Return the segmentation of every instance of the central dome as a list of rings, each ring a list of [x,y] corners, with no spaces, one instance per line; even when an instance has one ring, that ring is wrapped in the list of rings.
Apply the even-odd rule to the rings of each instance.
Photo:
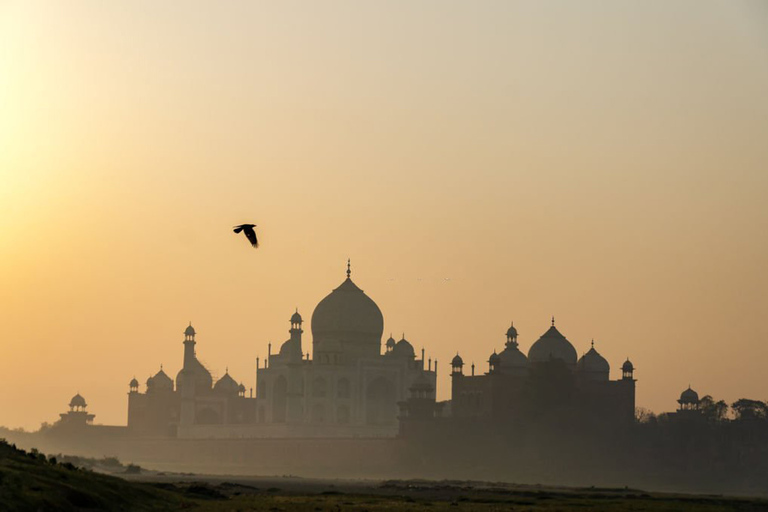
[[[311,321],[311,327],[314,345],[326,338],[332,338],[338,340],[345,351],[380,353],[380,346],[383,329],[383,316],[379,308],[374,301],[365,294],[348,276],[343,283],[320,301],[313,313]]]
[[[549,330],[540,337],[529,349],[528,358],[531,362],[546,362],[552,359],[559,359],[570,365],[575,365],[577,362],[577,352],[571,343],[552,325]]]

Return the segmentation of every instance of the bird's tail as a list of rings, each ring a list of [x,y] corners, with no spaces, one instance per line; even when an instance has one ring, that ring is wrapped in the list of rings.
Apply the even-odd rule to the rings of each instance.
[[[240,233],[243,229],[242,225],[241,227],[240,225],[239,227],[237,227],[233,230],[235,234],[236,233]]]

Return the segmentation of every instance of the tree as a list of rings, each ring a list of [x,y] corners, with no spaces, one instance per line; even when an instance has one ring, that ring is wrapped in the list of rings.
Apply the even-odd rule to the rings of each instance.
[[[725,420],[728,412],[728,405],[724,400],[716,401],[708,394],[700,399],[699,404],[699,410],[702,415],[709,420],[714,421],[721,421]]]
[[[733,403],[731,407],[734,411],[737,420],[768,420],[768,404],[761,401],[742,398]]]
[[[656,415],[650,410],[646,408],[640,407],[635,408],[635,417],[637,422],[643,424],[651,423],[656,421]]]

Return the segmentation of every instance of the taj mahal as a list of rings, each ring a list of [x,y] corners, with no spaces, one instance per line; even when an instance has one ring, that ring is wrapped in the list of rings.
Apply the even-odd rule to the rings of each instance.
[[[693,489],[740,488],[750,479],[764,487],[764,456],[766,443],[765,422],[747,417],[739,422],[712,418],[709,395],[702,398],[690,386],[681,393],[677,411],[644,420],[635,409],[636,386],[635,365],[627,358],[614,366],[598,351],[603,345],[588,342],[579,351],[552,318],[538,337],[521,337],[517,325],[500,321],[498,341],[485,340],[488,357],[482,367],[466,363],[459,352],[444,367],[416,352],[411,341],[384,336],[384,317],[379,307],[353,280],[348,262],[345,279],[316,305],[310,320],[311,341],[305,338],[305,322],[299,311],[288,312],[288,338],[264,359],[255,361],[254,373],[239,380],[227,371],[218,379],[199,359],[213,346],[189,324],[178,341],[182,366],[173,379],[162,367],[142,385],[135,378],[129,382],[127,425],[97,425],[84,397],[77,393],[57,422],[34,433],[4,432],[8,439],[54,453],[75,453],[93,457],[114,456],[164,471],[358,478],[402,478],[406,475],[445,479],[505,479],[533,483],[554,477],[585,485],[599,481],[620,489],[628,482],[663,484],[671,477]],[[450,399],[441,401],[435,399],[438,370],[450,379]],[[729,461],[719,471],[712,461]]]
[[[558,415],[598,417],[615,424],[634,421],[635,385],[632,362],[624,361],[620,380],[609,380],[610,365],[593,346],[579,359],[573,345],[552,325],[525,354],[519,349],[517,328],[508,328],[504,350],[490,354],[487,372],[466,374],[459,354],[451,361],[452,399],[443,403],[435,401],[437,362],[425,361],[423,348],[420,359],[408,339],[383,338],[383,315],[376,303],[353,282],[348,261],[345,280],[317,304],[311,318],[311,355],[304,342],[304,320],[297,310],[290,317],[289,338],[273,353],[271,345],[267,359],[256,361],[255,393],[227,372],[217,381],[197,357],[197,333],[191,323],[183,333],[183,365],[174,380],[162,369],[147,380],[144,393],[135,377],[129,384],[127,432],[134,436],[162,436],[193,439],[273,438],[387,438],[412,432],[415,424],[432,428],[447,421],[501,424],[515,424],[556,410]]]
[[[437,365],[425,367],[424,352],[419,360],[411,343],[404,338],[396,341],[390,336],[382,352],[383,315],[376,303],[353,282],[348,263],[346,279],[316,306],[311,319],[312,355],[305,353],[303,319],[297,310],[290,318],[289,337],[274,354],[271,349],[267,359],[256,363],[256,393],[246,393],[246,387],[227,373],[214,383],[210,371],[198,360],[196,332],[191,324],[185,329],[183,366],[173,381],[162,369],[146,381],[146,392],[139,392],[139,382],[134,378],[130,383],[128,415],[128,429],[134,434],[175,436],[188,438],[297,437],[390,437],[398,433],[398,403],[408,399],[410,389],[415,383],[428,384],[434,401]]]

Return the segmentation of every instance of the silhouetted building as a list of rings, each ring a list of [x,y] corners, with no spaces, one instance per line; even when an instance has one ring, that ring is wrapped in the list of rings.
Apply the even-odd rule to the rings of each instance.
[[[700,406],[701,402],[698,393],[689,385],[687,389],[683,390],[677,402],[679,404],[677,410],[672,412],[664,413],[667,418],[676,421],[688,423],[705,421],[706,419]]]
[[[392,437],[398,432],[398,402],[404,401],[415,383],[436,389],[436,370],[424,368],[424,357],[417,359],[412,344],[404,338],[396,342],[391,336],[386,342],[382,353],[383,316],[377,305],[351,279],[349,265],[346,280],[318,304],[312,316],[312,358],[303,352],[303,319],[297,310],[290,318],[289,337],[275,354],[270,353],[262,368],[257,361],[257,395],[246,397],[245,386],[232,378],[228,372],[214,384],[210,371],[196,358],[196,330],[190,325],[184,333],[184,363],[174,382],[162,369],[147,381],[145,393],[140,393],[136,379],[130,381],[128,426],[134,434],[177,435],[181,437]]]
[[[76,429],[92,423],[95,415],[87,412],[87,404],[84,398],[78,393],[69,401],[69,411],[65,413],[61,413],[58,425],[63,428],[72,428]]]
[[[610,364],[595,350],[594,343],[579,359],[575,348],[555,327],[553,318],[551,327],[530,347],[527,357],[519,348],[517,329],[512,324],[506,334],[506,344],[501,352],[493,352],[488,359],[488,372],[482,375],[475,375],[474,364],[470,375],[464,375],[464,361],[458,353],[451,362],[452,396],[450,404],[450,418],[435,423],[436,428],[462,425],[467,429],[522,427],[547,423],[551,425],[588,425],[598,422],[603,426],[633,423],[635,411],[635,390],[634,367],[628,359],[622,366],[622,377],[617,380],[610,380]],[[402,434],[423,429],[424,420],[429,414],[422,413],[419,420],[407,412],[418,405],[416,400],[409,401],[404,408]],[[408,424],[416,421],[423,425],[417,428]],[[420,403],[419,410],[425,411],[429,408]],[[435,412],[431,416],[436,419],[441,416]]]
[[[689,384],[689,387],[681,393],[680,399],[678,401],[679,407],[677,412],[688,411],[698,411],[699,407],[699,397],[697,392],[692,389]]]

